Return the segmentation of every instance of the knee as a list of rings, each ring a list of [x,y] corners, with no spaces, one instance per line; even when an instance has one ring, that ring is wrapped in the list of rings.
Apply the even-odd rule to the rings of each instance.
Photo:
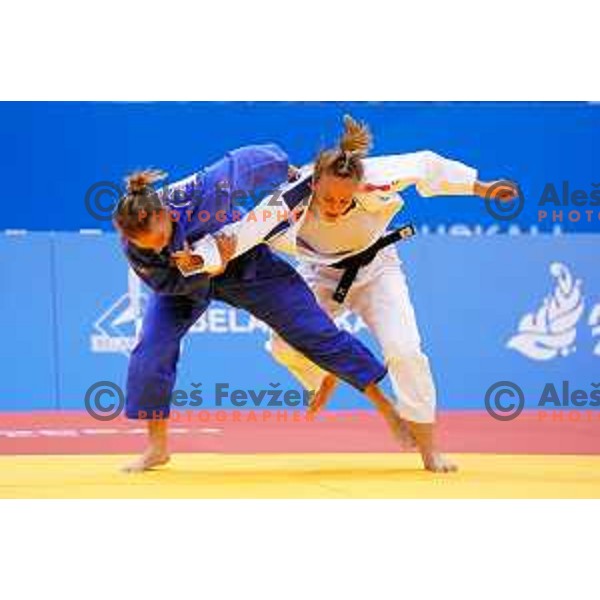
[[[433,378],[428,357],[420,351],[411,353],[400,353],[388,356],[386,354],[386,364],[391,375],[399,379],[401,379],[408,383],[409,381],[418,382],[422,385],[433,385]]]
[[[420,340],[418,339],[414,339],[412,340],[404,340],[400,341],[392,340],[383,345],[382,348],[383,353],[386,362],[402,362],[407,361],[427,359],[426,355],[422,352]]]
[[[385,361],[389,370],[396,372],[400,372],[406,375],[410,373],[418,373],[424,376],[430,376],[431,372],[429,360],[428,356],[419,349],[412,351],[400,351],[390,352],[385,354]]]

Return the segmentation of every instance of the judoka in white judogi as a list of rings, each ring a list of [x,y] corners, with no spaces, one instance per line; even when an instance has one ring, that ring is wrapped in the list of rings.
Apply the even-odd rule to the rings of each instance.
[[[306,184],[313,172],[310,165],[300,170],[298,180],[284,188],[278,198],[268,197],[241,221],[225,226],[222,231],[237,236],[236,257],[267,238],[273,247],[291,254],[299,260],[299,271],[312,289],[324,309],[334,317],[348,309],[362,318],[378,342],[387,365],[400,416],[417,423],[432,423],[435,419],[436,393],[428,358],[422,351],[420,335],[402,267],[395,248],[391,246],[382,249],[371,263],[361,268],[343,304],[333,301],[333,294],[343,273],[330,265],[364,251],[383,235],[394,217],[405,205],[400,192],[414,185],[421,196],[473,194],[478,171],[459,162],[445,158],[431,151],[421,151],[409,154],[364,158],[363,162],[365,170],[361,191],[355,195],[350,210],[333,222],[322,220],[310,208],[310,187]],[[287,367],[309,391],[318,389],[326,373],[275,335],[271,336],[268,347],[275,359]],[[193,252],[205,258],[205,270],[217,269],[219,262],[213,239],[208,236],[194,246]],[[286,208],[286,193],[303,185],[307,192],[299,203],[297,196],[287,207],[292,210],[293,218],[282,224],[281,207]]]

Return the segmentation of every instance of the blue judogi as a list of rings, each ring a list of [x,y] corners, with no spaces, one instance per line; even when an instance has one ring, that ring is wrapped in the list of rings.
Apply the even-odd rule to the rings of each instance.
[[[140,340],[132,352],[128,370],[126,415],[130,418],[165,418],[169,416],[170,400],[175,381],[181,339],[207,308],[213,298],[247,311],[267,324],[292,346],[318,365],[361,390],[385,376],[387,370],[362,343],[338,328],[319,306],[311,290],[289,264],[276,256],[263,244],[231,261],[223,274],[211,278],[201,274],[185,278],[170,261],[171,252],[182,249],[184,241],[191,243],[231,222],[244,195],[255,197],[287,180],[288,158],[275,144],[240,148],[185,182],[182,189],[169,189],[167,204],[179,217],[174,223],[174,233],[168,246],[161,253],[140,249],[128,241],[123,242],[126,255],[134,270],[154,291],[145,314]]]

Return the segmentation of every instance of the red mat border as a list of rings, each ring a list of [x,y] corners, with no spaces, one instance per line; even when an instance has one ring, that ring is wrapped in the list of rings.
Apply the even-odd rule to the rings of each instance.
[[[301,413],[258,411],[236,411],[238,416],[222,411],[203,411],[180,416],[171,423],[171,450],[178,452],[264,453],[329,452],[392,452],[398,449],[378,415],[368,411],[326,411],[321,419],[311,422]],[[441,448],[451,452],[466,452],[532,454],[600,454],[600,412],[579,412],[577,417],[571,410],[543,415],[535,411],[525,411],[515,420],[508,422],[495,421],[484,411],[447,411],[439,415],[439,437]],[[72,411],[0,413],[0,454],[106,454],[139,452],[144,446],[144,423],[120,418],[109,422],[94,421],[86,412]]]

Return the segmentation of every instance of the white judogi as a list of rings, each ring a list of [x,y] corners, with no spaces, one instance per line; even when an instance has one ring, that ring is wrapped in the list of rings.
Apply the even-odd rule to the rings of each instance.
[[[353,208],[333,223],[321,221],[313,211],[305,210],[302,215],[285,233],[270,242],[277,249],[293,253],[300,261],[299,271],[314,292],[323,308],[334,318],[349,309],[362,318],[380,345],[391,379],[399,414],[410,421],[429,423],[435,420],[436,394],[427,356],[421,351],[421,340],[401,264],[395,249],[391,246],[382,250],[369,265],[362,267],[342,306],[331,299],[343,271],[327,266],[366,249],[384,234],[391,220],[404,204],[399,192],[414,184],[421,196],[472,194],[477,175],[476,170],[461,163],[444,158],[429,150],[410,154],[369,158],[365,159],[365,190],[355,195]],[[281,219],[281,215],[261,215],[260,210],[277,213],[272,201],[265,200],[255,210],[254,218],[248,218],[224,228],[238,237],[237,256],[261,241]],[[324,372],[274,334],[268,346],[275,359],[286,366],[308,390],[317,390],[324,376]],[[210,240],[203,240],[193,249],[201,254],[203,244],[209,244]],[[311,167],[302,170],[301,177],[310,175]]]

